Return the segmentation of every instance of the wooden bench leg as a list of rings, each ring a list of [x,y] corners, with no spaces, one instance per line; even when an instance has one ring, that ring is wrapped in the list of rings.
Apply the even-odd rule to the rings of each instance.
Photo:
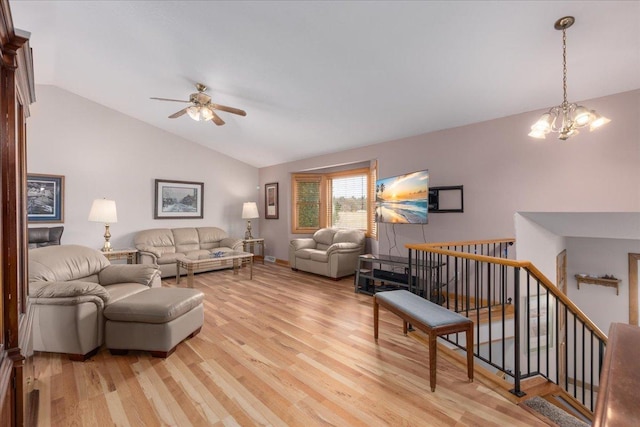
[[[374,339],[376,340],[378,339],[378,335],[379,329],[378,330],[379,324],[378,326],[379,318],[379,305],[374,295],[373,302],[373,307],[374,327]]]
[[[429,334],[429,357],[430,379],[430,387],[432,392],[435,392],[436,382],[437,357],[437,335],[433,334]]]
[[[474,340],[473,325],[471,324],[466,331],[466,343],[467,361],[468,377],[471,383],[474,378]]]

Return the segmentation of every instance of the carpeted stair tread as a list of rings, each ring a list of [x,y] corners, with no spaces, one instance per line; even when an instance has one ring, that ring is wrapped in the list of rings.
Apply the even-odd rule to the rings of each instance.
[[[521,403],[527,406],[536,412],[542,415],[555,423],[560,427],[589,427],[589,425],[542,398],[536,396]]]

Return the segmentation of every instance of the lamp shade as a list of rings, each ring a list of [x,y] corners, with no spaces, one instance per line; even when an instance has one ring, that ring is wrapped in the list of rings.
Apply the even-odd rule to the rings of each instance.
[[[256,202],[246,202],[244,203],[243,204],[242,215],[242,219],[246,219],[259,218],[259,215],[257,206]]]
[[[102,199],[94,199],[89,215],[88,220],[94,222],[99,222],[107,224],[117,223],[117,215],[116,204],[114,200]]]

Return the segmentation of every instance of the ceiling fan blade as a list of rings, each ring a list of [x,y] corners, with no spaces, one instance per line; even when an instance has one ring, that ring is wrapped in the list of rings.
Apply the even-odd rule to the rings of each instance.
[[[152,97],[150,99],[156,100],[167,101],[179,102],[188,103],[192,101],[186,100],[180,100],[164,98]]]
[[[212,114],[212,122],[219,126],[223,125],[226,123],[212,110],[210,110]]]
[[[188,111],[186,110],[190,107],[187,107],[167,117],[172,119],[174,118],[177,118],[183,115]]]
[[[242,110],[235,108],[217,104],[211,103],[210,102],[211,107],[218,110],[227,112],[243,116],[246,116],[246,112]]]

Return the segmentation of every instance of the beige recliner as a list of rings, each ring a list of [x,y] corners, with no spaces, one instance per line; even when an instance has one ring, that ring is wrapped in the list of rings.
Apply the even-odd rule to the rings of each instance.
[[[29,250],[29,297],[33,314],[33,350],[40,351],[66,353],[73,360],[84,360],[96,353],[104,341],[104,321],[103,312],[105,307],[129,296],[161,285],[159,269],[151,265],[111,264],[99,251],[86,247],[75,245],[63,245],[38,248]]]
[[[292,270],[300,270],[329,277],[336,279],[353,274],[357,267],[359,255],[363,254],[365,249],[365,235],[363,231],[351,229],[325,228],[315,232],[312,238],[302,238],[291,240],[289,248],[289,262]]]

